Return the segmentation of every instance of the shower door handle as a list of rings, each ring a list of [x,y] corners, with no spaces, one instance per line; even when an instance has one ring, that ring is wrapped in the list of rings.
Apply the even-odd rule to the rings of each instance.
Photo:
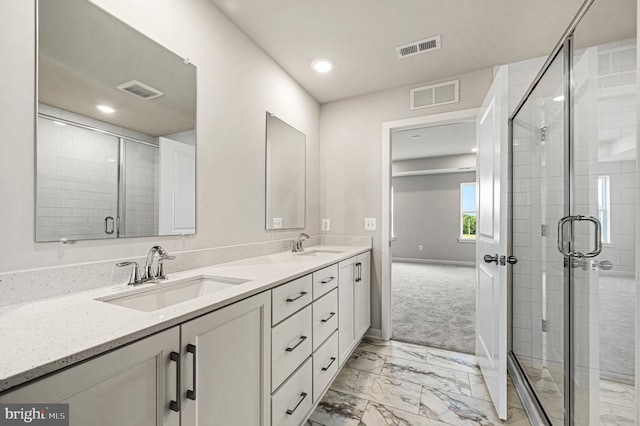
[[[592,216],[574,215],[576,216],[568,216],[561,218],[558,222],[558,238],[557,245],[558,249],[563,255],[576,258],[590,258],[598,256],[602,252],[601,224],[599,220]],[[591,222],[595,225],[594,240],[594,250],[586,253],[584,253],[577,251],[566,251],[564,247],[564,234],[565,224],[574,222],[575,221],[586,221]]]
[[[109,235],[113,234],[115,230],[115,222],[113,217],[111,216],[106,216],[104,222],[104,232]]]

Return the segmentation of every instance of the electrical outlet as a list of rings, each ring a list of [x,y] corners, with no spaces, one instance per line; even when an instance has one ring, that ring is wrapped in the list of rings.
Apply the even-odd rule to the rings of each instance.
[[[364,226],[364,230],[367,231],[375,231],[376,229],[376,218],[365,218]]]
[[[282,218],[274,217],[273,220],[273,229],[281,229],[282,227]]]
[[[423,251],[423,245],[418,245],[418,249],[419,251]]]
[[[326,218],[323,218],[322,221],[322,230],[325,231],[329,231],[330,229],[330,219]]]

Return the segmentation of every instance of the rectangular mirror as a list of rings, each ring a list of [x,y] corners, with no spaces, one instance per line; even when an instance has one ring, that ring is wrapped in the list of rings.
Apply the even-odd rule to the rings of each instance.
[[[196,95],[196,67],[86,0],[40,0],[38,4],[38,99],[36,149],[36,242],[189,234],[195,233]]]
[[[306,151],[306,137],[303,133],[281,120],[273,114],[267,112],[266,117],[266,229],[300,229],[305,227]]]

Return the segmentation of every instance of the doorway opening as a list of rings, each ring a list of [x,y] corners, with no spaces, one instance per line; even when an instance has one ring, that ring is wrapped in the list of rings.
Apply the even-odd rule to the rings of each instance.
[[[393,298],[392,291],[392,266],[417,266],[432,267],[437,265],[426,262],[407,262],[402,260],[420,258],[400,251],[398,245],[403,243],[403,225],[399,225],[399,218],[392,219],[393,214],[392,209],[392,196],[395,204],[410,200],[410,194],[402,191],[402,181],[396,190],[393,179],[409,181],[420,180],[420,173],[411,178],[412,169],[402,167],[414,167],[413,171],[417,170],[414,163],[432,163],[431,169],[455,169],[465,167],[472,167],[466,172],[475,173],[475,163],[455,166],[450,162],[448,166],[433,166],[444,157],[448,157],[446,151],[437,151],[447,147],[448,141],[432,142],[429,150],[429,144],[425,142],[430,134],[443,133],[447,128],[452,129],[458,126],[474,127],[478,108],[463,110],[383,123],[382,158],[382,202],[383,206],[381,226],[382,240],[386,242],[382,246],[381,306],[382,310],[380,337],[384,340],[391,340],[393,332],[392,307]],[[400,139],[402,135],[407,136],[410,141],[423,140],[418,145],[426,145],[425,153],[410,159],[402,148]],[[410,239],[405,245],[425,256],[440,245],[440,240],[419,241]],[[461,227],[456,227],[454,238],[456,244],[465,245],[475,252],[474,244],[458,242],[464,236]],[[465,174],[462,170],[457,173],[432,173],[431,176],[444,175],[452,176]],[[472,158],[474,154],[471,150],[475,145],[475,139],[464,154]],[[455,198],[456,219],[460,213],[460,198]],[[424,138],[413,138],[417,128],[425,133]],[[442,265],[453,267],[465,267],[472,269],[473,259],[466,265]],[[417,316],[410,308],[406,310],[406,315],[412,315],[415,322]],[[396,275],[416,275],[409,271],[404,274],[396,268]],[[431,260],[439,258],[422,257],[423,260]],[[414,211],[409,213],[419,216],[421,212]],[[427,207],[431,208],[434,205],[427,200]],[[418,341],[399,337],[398,340]],[[413,305],[422,307],[419,303],[412,301]],[[421,170],[427,170],[428,165],[423,165]],[[393,152],[398,163],[394,165]],[[472,183],[476,179],[472,179],[464,183]],[[407,176],[402,177],[402,172],[406,172]],[[415,160],[422,156],[424,160]],[[475,288],[475,278],[473,277],[473,285]],[[424,246],[420,251],[418,245]],[[459,222],[462,226],[462,215]],[[428,223],[425,218],[422,224]],[[456,154],[448,154],[454,158]],[[395,256],[395,262],[391,261]]]
[[[476,180],[476,120],[464,120],[458,122],[403,129],[394,129],[391,133],[391,153],[392,165],[391,188],[392,235],[391,300],[392,324],[391,339],[465,353],[475,353],[475,311],[476,299],[475,266]]]

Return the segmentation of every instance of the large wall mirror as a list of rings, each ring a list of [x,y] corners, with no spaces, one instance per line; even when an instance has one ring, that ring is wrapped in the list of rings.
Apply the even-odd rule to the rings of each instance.
[[[299,229],[305,227],[305,213],[306,165],[306,135],[267,111],[266,118],[266,229]]]
[[[196,95],[196,67],[86,0],[39,0],[38,5],[38,95],[36,153],[36,242],[189,234],[195,233]]]

